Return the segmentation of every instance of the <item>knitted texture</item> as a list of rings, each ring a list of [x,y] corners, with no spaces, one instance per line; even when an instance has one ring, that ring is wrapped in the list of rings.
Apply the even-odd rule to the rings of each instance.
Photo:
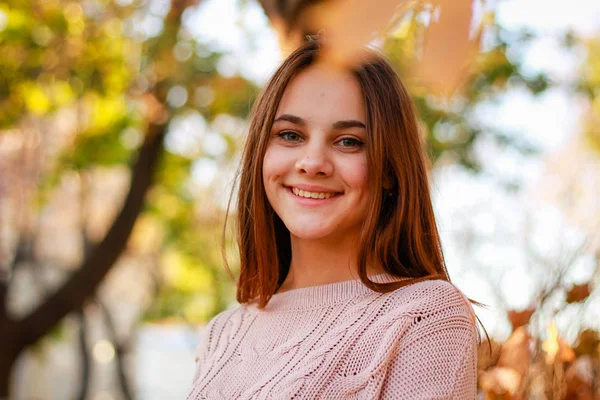
[[[432,399],[476,399],[476,373],[477,333],[472,308],[464,296],[450,283],[438,280],[416,283],[385,294],[371,291],[358,280],[336,283],[292,290],[274,295],[264,309],[260,310],[253,304],[245,304],[223,312],[213,318],[202,332],[196,358],[197,368],[188,400],[211,399]],[[370,278],[378,282],[387,282],[394,279],[391,275],[381,274]]]

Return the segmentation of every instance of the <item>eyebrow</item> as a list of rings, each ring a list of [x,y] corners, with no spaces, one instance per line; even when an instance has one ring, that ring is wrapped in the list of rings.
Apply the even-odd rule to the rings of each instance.
[[[357,120],[342,120],[336,122],[332,124],[332,129],[346,129],[356,127],[366,129],[366,125],[364,123]],[[308,125],[306,121],[300,117],[294,115],[286,114],[282,114],[275,119],[273,123],[280,121],[287,121],[299,125],[304,126]]]

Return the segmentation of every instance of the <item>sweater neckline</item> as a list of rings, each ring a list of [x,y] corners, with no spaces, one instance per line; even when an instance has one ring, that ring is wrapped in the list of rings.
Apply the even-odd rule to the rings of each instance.
[[[342,281],[326,284],[288,290],[282,293],[277,293],[273,295],[264,310],[269,311],[296,310],[324,307],[354,298],[369,294],[376,293],[363,284],[360,279]],[[385,283],[409,279],[397,277],[387,273],[382,273],[368,277],[374,282],[381,283]],[[251,308],[255,308],[257,304],[253,304]]]

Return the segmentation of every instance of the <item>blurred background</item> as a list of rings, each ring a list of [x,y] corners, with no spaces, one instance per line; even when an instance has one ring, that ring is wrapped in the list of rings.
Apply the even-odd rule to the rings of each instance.
[[[234,285],[221,259],[221,231],[252,101],[282,58],[308,35],[323,28],[336,34],[338,53],[329,56],[333,62],[352,62],[352,50],[366,41],[383,50],[395,64],[418,106],[431,160],[434,201],[451,278],[472,299],[487,305],[475,308],[492,341],[481,345],[479,368],[480,399],[600,399],[600,3],[596,0],[453,0],[366,1],[262,0],[6,0],[0,4],[0,399],[183,399],[191,385],[198,332],[211,317],[235,303]],[[234,275],[237,265],[233,236],[228,232],[224,244]]]

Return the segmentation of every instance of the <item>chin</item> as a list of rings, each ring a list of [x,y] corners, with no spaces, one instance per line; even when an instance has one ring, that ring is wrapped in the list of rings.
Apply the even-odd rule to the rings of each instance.
[[[291,235],[295,236],[297,238],[308,240],[317,240],[328,236],[332,233],[326,230],[321,227],[316,228],[306,227],[299,227],[287,226],[289,231]]]

